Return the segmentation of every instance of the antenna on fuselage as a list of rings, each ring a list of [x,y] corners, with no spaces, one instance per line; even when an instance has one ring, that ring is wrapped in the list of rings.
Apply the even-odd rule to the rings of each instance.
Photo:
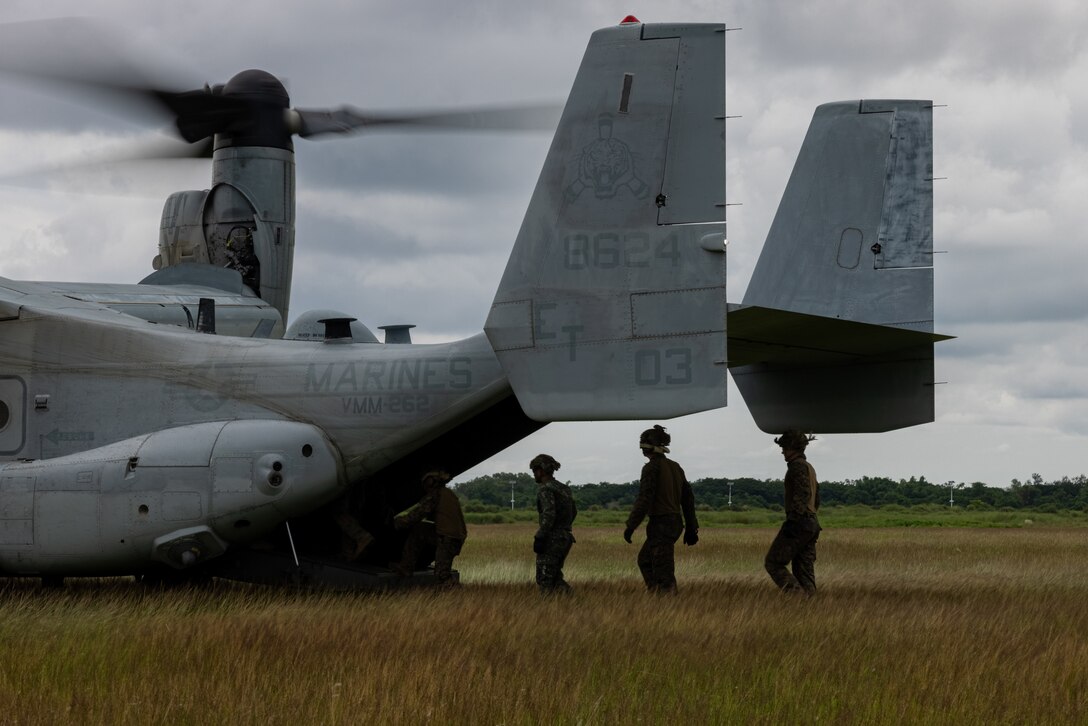
[[[317,322],[324,324],[325,328],[324,340],[326,343],[343,341],[352,342],[352,333],[350,327],[351,323],[358,319],[351,317],[338,317],[334,318],[324,318]]]
[[[395,325],[389,325],[379,326],[379,329],[385,331],[385,335],[384,344],[411,344],[411,338],[410,330],[416,326],[413,324],[397,324]]]

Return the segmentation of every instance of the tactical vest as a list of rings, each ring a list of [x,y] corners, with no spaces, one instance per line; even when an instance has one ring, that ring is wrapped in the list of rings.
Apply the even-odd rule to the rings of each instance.
[[[685,477],[679,464],[662,456],[656,464],[657,487],[654,500],[651,504],[648,514],[652,516],[671,515],[678,515],[682,513],[682,496]]]
[[[552,493],[555,506],[555,529],[570,530],[577,513],[576,507],[569,486],[553,480],[545,484],[545,488]]]
[[[804,475],[807,479],[807,496],[803,502],[797,502],[797,491],[798,485],[788,471],[785,482],[785,503],[788,516],[813,516],[817,514],[820,503],[818,481],[813,467],[804,457],[790,461],[790,468],[799,463],[804,464]],[[803,506],[803,511],[792,511],[799,506]]]
[[[439,492],[433,516],[436,534],[455,539],[464,540],[467,536],[467,529],[460,504],[456,494],[448,488],[442,487]]]

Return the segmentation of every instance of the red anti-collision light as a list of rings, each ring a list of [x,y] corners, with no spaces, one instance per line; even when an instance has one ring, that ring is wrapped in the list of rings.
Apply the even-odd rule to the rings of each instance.
[[[620,25],[631,24],[640,24],[641,22],[636,17],[632,15],[627,15],[620,23]]]

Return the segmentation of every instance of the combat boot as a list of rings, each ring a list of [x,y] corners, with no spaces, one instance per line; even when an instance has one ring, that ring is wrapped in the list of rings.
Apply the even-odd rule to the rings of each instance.
[[[389,562],[389,569],[400,578],[407,578],[413,576],[414,572],[411,568],[398,561],[398,562]]]
[[[365,530],[359,528],[358,532],[355,532],[350,535],[345,535],[341,552],[342,558],[347,562],[352,562],[358,559],[375,540],[374,536]]]

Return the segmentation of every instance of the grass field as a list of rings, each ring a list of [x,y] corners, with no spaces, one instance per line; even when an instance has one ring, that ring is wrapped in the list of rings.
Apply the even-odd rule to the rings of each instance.
[[[890,505],[879,507],[856,505],[822,507],[820,511],[821,522],[828,528],[859,527],[869,528],[898,527],[991,527],[1015,528],[1038,525],[1055,526],[1088,526],[1088,510],[1039,511],[1031,509],[1008,510],[952,508],[945,504],[925,504],[912,506]],[[698,511],[698,518],[702,526],[718,527],[779,526],[784,516],[780,506],[777,511],[765,508]],[[465,515],[470,524],[501,524],[536,523],[538,514],[535,509],[469,512]],[[579,511],[577,522],[579,526],[619,526],[621,531],[629,510],[600,509]]]
[[[305,593],[224,585],[195,591],[147,592],[126,581],[74,581],[62,591],[42,591],[34,581],[12,581],[0,593],[0,724],[104,723],[135,724],[462,723],[466,724],[635,723],[836,723],[1043,724],[1088,723],[1088,531],[1085,527],[959,528],[829,528],[822,533],[817,566],[821,593],[809,602],[781,597],[762,571],[762,556],[775,531],[769,527],[704,528],[700,545],[678,552],[679,598],[652,597],[643,591],[634,561],[638,545],[625,545],[615,527],[579,527],[566,572],[576,592],[570,598],[540,599],[532,583],[531,524],[473,526],[458,565],[465,587],[456,591],[364,595]]]

